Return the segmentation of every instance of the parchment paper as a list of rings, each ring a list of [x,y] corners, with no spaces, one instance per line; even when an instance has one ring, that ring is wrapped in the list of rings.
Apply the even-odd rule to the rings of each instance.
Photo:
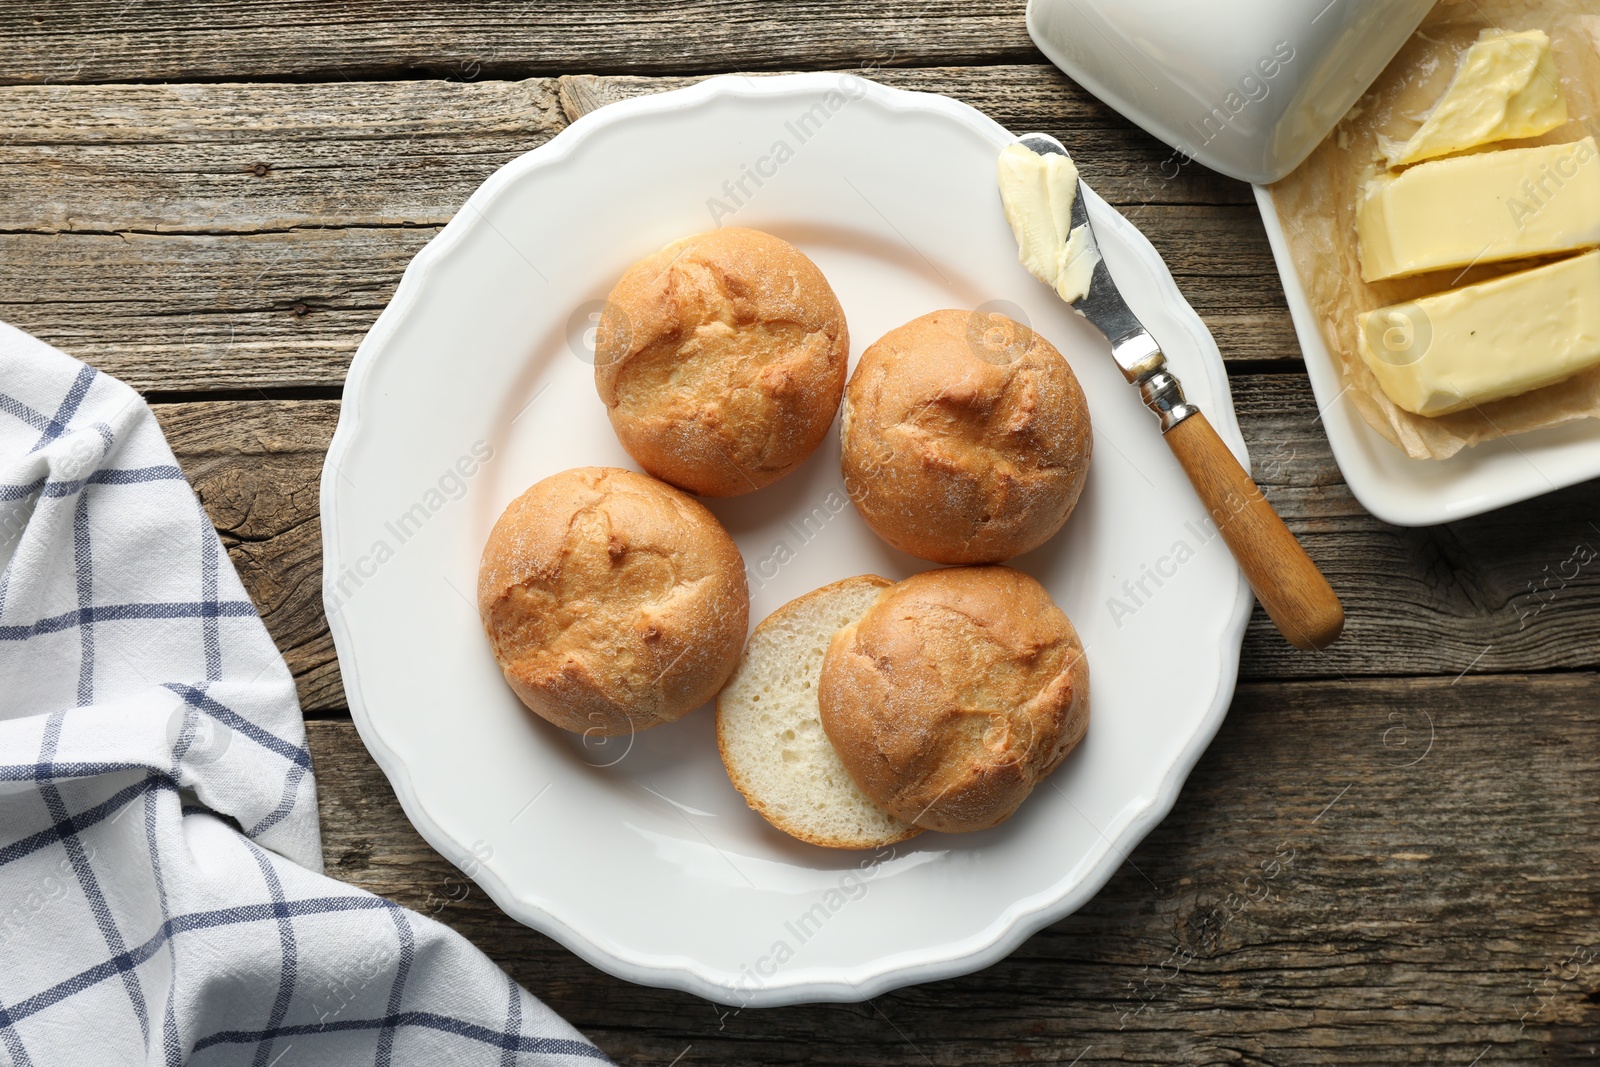
[[[1358,313],[1528,268],[1537,261],[1485,265],[1369,284],[1361,281],[1355,220],[1357,192],[1381,166],[1378,135],[1407,139],[1448,87],[1461,55],[1484,27],[1548,32],[1571,120],[1539,138],[1499,142],[1481,150],[1572,142],[1590,133],[1600,138],[1600,0],[1442,0],[1369,91],[1301,166],[1271,188],[1294,260],[1329,348],[1340,364],[1348,390],[1346,398],[1377,431],[1414,458],[1443,459],[1482,441],[1600,415],[1600,368],[1529,393],[1434,418],[1410,414],[1389,400],[1358,353]]]

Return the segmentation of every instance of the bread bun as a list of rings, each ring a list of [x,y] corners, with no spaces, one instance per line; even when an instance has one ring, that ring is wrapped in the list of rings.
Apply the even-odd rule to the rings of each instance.
[[[740,495],[772,483],[805,460],[826,435],[837,411],[847,373],[848,337],[843,311],[822,273],[802,252],[777,237],[751,229],[727,228],[676,241],[631,267],[612,290],[599,322],[595,346],[595,384],[622,445],[647,472],[691,492],[716,498]]]
[[[889,332],[865,351],[847,387],[842,425],[843,470],[850,497],[868,525],[893,547],[922,558],[948,564],[998,562],[1040,546],[1060,529],[1076,504],[1085,481],[1093,440],[1086,398],[1067,362],[1047,340],[1005,316],[946,309],[925,315]]]
[[[1070,622],[1036,580],[1008,567],[985,566],[930,571],[910,578],[885,591],[860,619],[833,636],[820,676],[819,701],[822,723],[844,766],[866,794],[898,818],[929,830],[962,831],[990,828],[1010,816],[1042,778],[1055,768],[1084,736],[1088,720],[1088,673],[1082,647]]]
[[[641,730],[677,719],[714,697],[736,665],[748,625],[748,594],[741,556],[730,537],[707,509],[689,496],[645,476],[617,468],[587,467],[565,471],[536,483],[508,506],[491,531],[480,565],[477,601],[485,630],[508,684],[531,710],[563,729],[606,736]]]
[[[874,575],[838,581],[787,603],[762,622],[752,634],[733,677],[717,699],[718,745],[730,779],[754,809],[775,827],[805,842],[837,848],[862,849],[884,847],[921,832],[875,805],[851,779],[820,724],[817,694],[824,656],[834,632],[856,620],[891,583]]]

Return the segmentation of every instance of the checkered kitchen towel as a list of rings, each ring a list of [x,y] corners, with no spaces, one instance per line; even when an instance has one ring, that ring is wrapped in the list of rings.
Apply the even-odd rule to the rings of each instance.
[[[142,1063],[287,1067],[298,1064],[569,1064],[606,1058],[452,930],[322,874],[314,778],[292,680],[147,407],[132,390],[13,328],[0,323],[0,1009],[0,1067]]]

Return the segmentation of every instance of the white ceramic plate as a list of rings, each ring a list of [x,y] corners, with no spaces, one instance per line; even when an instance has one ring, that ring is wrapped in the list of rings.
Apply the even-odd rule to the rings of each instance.
[[[322,484],[325,598],[354,722],[421,834],[476,880],[505,911],[616,975],[743,1006],[867,998],[892,987],[971,971],[1005,956],[1033,931],[1084,904],[1168,809],[1229,705],[1251,595],[1144,408],[1112,364],[1104,341],[1020,268],[994,185],[994,158],[1010,135],[976,110],[942,97],[891,90],[850,76],[723,78],[602,109],[492,176],[416,259],[354,360]],[[1063,534],[1018,564],[1040,578],[1079,627],[1092,668],[1092,716],[1087,741],[1005,826],[965,837],[929,833],[882,853],[839,853],[794,842],[766,825],[731,786],[718,758],[710,709],[629,739],[593,744],[530,719],[500,679],[473,604],[480,547],[502,507],[535,480],[575,465],[633,465],[616,441],[594,389],[586,333],[608,288],[631,262],[673,239],[720,223],[761,227],[797,243],[826,272],[848,315],[854,354],[888,329],[933,309],[994,304],[1031,323],[1066,353],[1088,393],[1097,438],[1084,498]],[[796,595],[851,574],[907,575],[928,566],[887,549],[858,519],[843,492],[836,439],[779,484],[745,498],[710,503],[740,545],[751,577],[753,623]],[[1090,203],[1108,260],[1196,399],[1237,454],[1244,455],[1218,350],[1149,244],[1098,197]]]
[[[1269,188],[1257,185],[1254,191],[1283,284],[1315,397],[1337,463],[1355,498],[1377,518],[1399,526],[1427,526],[1460,520],[1600,476],[1600,420],[1590,419],[1479,444],[1443,461],[1411,459],[1368,425],[1354,405],[1344,399],[1345,383],[1337,358],[1329,349],[1293,261]]]

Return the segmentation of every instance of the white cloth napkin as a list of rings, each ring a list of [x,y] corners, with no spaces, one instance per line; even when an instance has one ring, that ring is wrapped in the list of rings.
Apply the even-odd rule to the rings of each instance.
[[[0,324],[0,1052],[7,1067],[128,1063],[290,1067],[301,1064],[567,1064],[608,1061],[597,1049],[454,932],[422,916],[323,875],[314,779],[293,681],[147,407],[133,390],[11,327]]]

